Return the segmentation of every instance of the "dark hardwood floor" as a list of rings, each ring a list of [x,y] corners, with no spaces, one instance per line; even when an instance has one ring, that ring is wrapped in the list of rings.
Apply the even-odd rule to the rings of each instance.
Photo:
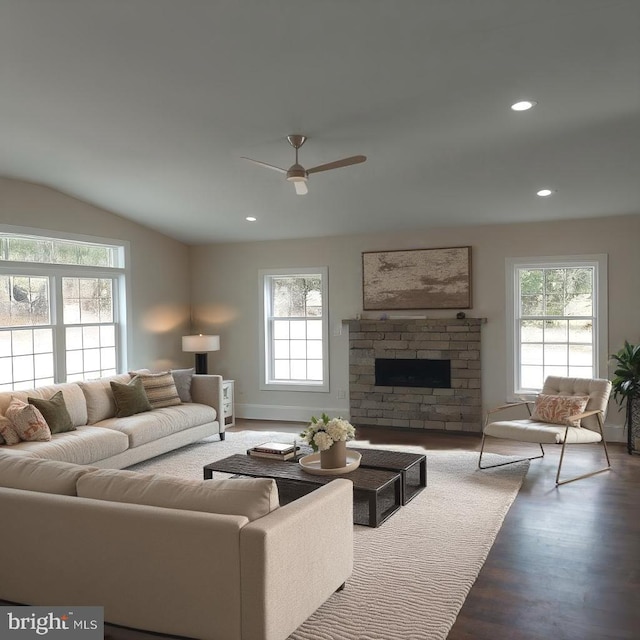
[[[554,482],[561,447],[546,446],[544,459],[532,461],[522,487],[508,514],[486,561],[449,635],[447,640],[599,640],[640,638],[640,457],[628,455],[623,444],[609,444],[613,470],[556,488]],[[463,434],[396,432],[359,429],[357,435],[378,443],[419,444],[428,449],[461,449],[479,451],[480,437]],[[578,475],[603,466],[604,458],[601,447],[589,445],[569,448],[562,468],[569,474]],[[492,440],[491,452],[521,455],[537,455],[529,447]]]
[[[628,640],[640,638],[640,457],[628,455],[623,444],[611,444],[609,448],[613,467],[611,471],[556,488],[554,482],[560,447],[548,446],[545,458],[532,462],[522,488],[507,516],[487,559],[449,635],[448,640]],[[382,444],[417,444],[429,449],[451,449],[479,451],[480,439],[477,435],[358,428],[358,438]],[[601,448],[592,445],[569,448],[565,464],[567,473],[583,473],[602,464]],[[292,423],[240,421],[235,429],[259,429],[298,432],[301,425]],[[142,640],[167,637],[108,626],[104,635],[112,640]],[[502,444],[491,451],[520,455],[524,450],[521,445]]]

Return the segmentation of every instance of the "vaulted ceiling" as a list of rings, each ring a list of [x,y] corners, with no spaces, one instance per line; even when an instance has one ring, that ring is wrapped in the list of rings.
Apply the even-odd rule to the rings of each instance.
[[[127,2],[89,0],[0,0],[0,174],[49,185],[189,243],[308,237],[458,225],[576,218],[640,212],[640,1],[632,0],[138,0]],[[288,169],[295,156],[285,137],[293,132],[308,135],[299,160],[306,168],[360,153],[369,158],[362,164],[309,176],[309,194],[299,197],[283,175],[240,159],[243,155]],[[525,98],[538,103],[528,112],[513,112],[509,105]],[[545,199],[535,195],[545,186],[555,192]]]

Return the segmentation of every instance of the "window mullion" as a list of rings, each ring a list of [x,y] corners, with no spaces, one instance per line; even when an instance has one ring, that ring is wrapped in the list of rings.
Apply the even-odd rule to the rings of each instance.
[[[111,300],[112,308],[112,322],[114,326],[115,334],[115,366],[117,372],[121,371],[121,350],[122,340],[121,331],[124,326],[124,320],[121,321],[120,306],[120,278],[116,277],[110,278],[112,285],[112,296]],[[102,337],[100,340],[100,347],[103,348]],[[102,360],[102,351],[101,354],[101,368],[103,367]],[[102,320],[101,314],[99,317]]]
[[[66,381],[66,340],[63,313],[62,282],[62,277],[54,276],[50,276],[50,290],[53,294],[51,297],[51,314],[53,329],[54,371],[54,378],[57,383]]]

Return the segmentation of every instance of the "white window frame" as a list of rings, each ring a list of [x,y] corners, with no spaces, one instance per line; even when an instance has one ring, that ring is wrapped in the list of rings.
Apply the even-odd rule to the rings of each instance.
[[[608,348],[608,314],[607,269],[608,256],[604,254],[510,258],[506,258],[506,325],[507,347],[507,401],[516,401],[520,395],[531,395],[532,389],[518,389],[520,362],[518,280],[517,275],[520,268],[574,268],[582,266],[594,268],[594,276],[593,305],[595,318],[593,335],[594,341],[593,355],[595,372],[598,377],[607,378]]]
[[[64,335],[66,326],[80,326],[75,324],[67,325],[63,323],[61,299],[63,277],[76,277],[114,279],[113,313],[116,326],[116,368],[119,373],[128,370],[129,334],[127,327],[131,321],[131,310],[129,286],[130,278],[130,245],[128,241],[79,234],[63,233],[56,231],[0,224],[0,232],[24,236],[49,238],[102,245],[110,245],[116,250],[119,267],[95,267],[84,265],[76,265],[0,260],[0,274],[9,275],[39,276],[48,278],[51,304],[51,326],[53,333],[54,375],[55,383],[66,382],[66,355]]]
[[[260,390],[329,392],[329,316],[328,293],[328,267],[324,267],[304,267],[294,268],[264,269],[259,271],[260,321]],[[273,380],[270,373],[273,369],[272,329],[270,305],[271,301],[271,280],[277,277],[308,276],[311,275],[320,275],[322,284],[322,355],[323,377],[322,381],[293,381],[285,383]]]

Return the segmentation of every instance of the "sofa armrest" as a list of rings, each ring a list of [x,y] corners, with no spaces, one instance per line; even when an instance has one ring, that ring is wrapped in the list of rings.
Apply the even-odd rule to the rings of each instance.
[[[4,519],[0,532],[0,548],[8,549],[18,541],[28,552],[3,554],[0,572],[0,599],[32,605],[62,606],[66,604],[104,606],[105,620],[120,625],[166,634],[215,640],[240,640],[240,529],[248,523],[245,517],[204,513],[10,489],[0,488],[0,511]]]
[[[343,584],[351,574],[353,567],[353,486],[351,480],[337,479],[243,527],[240,534],[242,613],[242,640],[273,640],[286,638]]]
[[[219,375],[195,374],[192,379],[191,388],[191,394],[193,402],[207,405],[213,407],[216,411],[216,415],[217,419],[220,424],[220,432],[224,432],[223,393],[223,378]]]

